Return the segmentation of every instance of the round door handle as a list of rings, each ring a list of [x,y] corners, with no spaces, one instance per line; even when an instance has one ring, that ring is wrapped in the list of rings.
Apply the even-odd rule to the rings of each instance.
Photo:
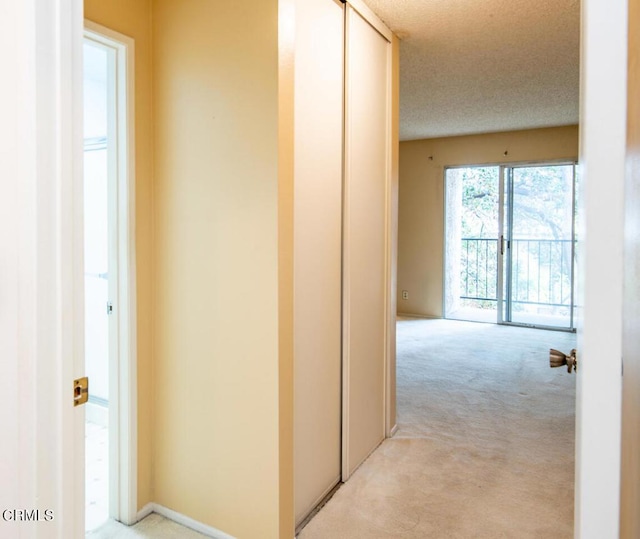
[[[569,355],[555,349],[550,349],[550,367],[555,368],[567,365],[567,372],[571,373],[575,369],[577,372],[577,353],[576,349],[572,349]]]

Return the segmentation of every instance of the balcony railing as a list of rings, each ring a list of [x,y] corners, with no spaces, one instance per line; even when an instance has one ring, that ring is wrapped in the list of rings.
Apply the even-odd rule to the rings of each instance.
[[[522,304],[543,305],[559,307],[571,307],[571,265],[572,248],[570,239],[553,240],[532,238],[511,240],[511,290],[512,304]],[[498,250],[498,239],[468,237],[462,238],[461,249],[461,299],[493,302],[497,301]]]

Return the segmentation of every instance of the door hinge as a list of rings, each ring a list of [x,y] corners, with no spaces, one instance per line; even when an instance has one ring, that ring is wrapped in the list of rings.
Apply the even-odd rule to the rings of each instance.
[[[107,302],[106,309],[107,315],[109,315],[113,314],[113,306],[112,302]]]
[[[74,380],[73,389],[73,401],[74,407],[84,404],[88,401],[89,391],[89,382],[88,377],[84,377]]]

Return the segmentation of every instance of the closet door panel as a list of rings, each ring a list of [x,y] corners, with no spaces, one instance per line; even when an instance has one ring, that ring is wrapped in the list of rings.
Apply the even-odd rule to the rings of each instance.
[[[343,479],[347,478],[385,437],[385,374],[387,271],[387,199],[389,171],[389,151],[390,43],[354,9],[347,5],[346,31],[345,156],[344,267],[344,370]]]
[[[294,468],[296,524],[300,523],[340,480],[341,472],[341,308],[343,129],[344,12],[342,3],[332,0],[298,0],[296,4],[295,113],[294,265]]]

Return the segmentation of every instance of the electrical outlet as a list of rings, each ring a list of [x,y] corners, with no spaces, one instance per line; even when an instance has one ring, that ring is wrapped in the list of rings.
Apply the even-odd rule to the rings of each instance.
[[[407,290],[403,290],[402,293],[402,298],[403,300],[407,300],[409,299],[409,295]]]

